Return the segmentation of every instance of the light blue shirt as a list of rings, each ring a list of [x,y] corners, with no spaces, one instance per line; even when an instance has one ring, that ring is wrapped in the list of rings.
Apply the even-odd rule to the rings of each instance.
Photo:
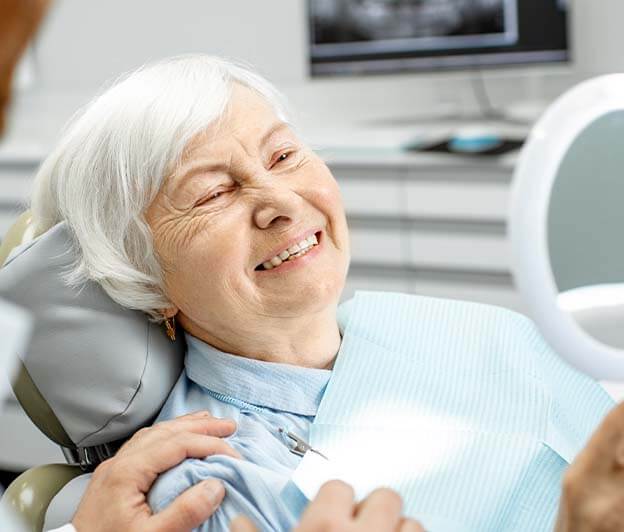
[[[278,432],[279,426],[298,434],[340,466],[339,477],[350,482],[361,496],[380,484],[394,487],[403,497],[405,514],[421,520],[427,529],[436,532],[532,532],[552,530],[558,504],[561,476],[614,403],[597,383],[561,362],[528,318],[498,307],[404,294],[358,291],[353,299],[339,306],[337,319],[343,337],[333,372],[253,361],[223,353],[189,336],[186,369],[163,410],[160,419],[208,408],[214,415],[234,418],[240,427],[230,441],[246,460],[219,456],[187,461],[160,477],[148,498],[154,510],[161,510],[186,488],[211,476],[223,480],[228,494],[214,517],[204,524],[204,529],[227,530],[230,519],[241,513],[250,516],[262,530],[291,530],[306,501],[293,498],[291,475],[300,462]]]
[[[238,425],[236,432],[227,442],[242,455],[244,460],[218,455],[200,459],[189,459],[160,476],[149,493],[148,500],[153,512],[161,511],[186,489],[207,478],[216,478],[224,483],[227,492],[224,500],[214,515],[202,525],[201,530],[228,530],[230,521],[241,513],[252,519],[261,530],[290,530],[297,521],[279,495],[302,458],[290,452],[289,443],[279,431],[280,427],[306,439],[331,374],[330,370],[306,368],[285,364],[257,361],[222,352],[190,335],[186,335],[188,349],[185,361],[185,368],[156,421],[169,419],[198,410],[209,410],[214,416],[234,419]]]

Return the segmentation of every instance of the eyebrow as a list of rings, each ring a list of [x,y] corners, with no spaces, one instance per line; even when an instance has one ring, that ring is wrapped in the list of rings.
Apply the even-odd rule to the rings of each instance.
[[[266,145],[266,144],[274,134],[281,130],[289,127],[291,125],[286,122],[282,121],[278,121],[271,126],[261,137],[259,145],[262,146]]]
[[[175,176],[172,184],[174,190],[178,189],[179,187],[191,177],[201,172],[222,171],[226,169],[229,165],[221,162],[216,162],[208,160],[204,160],[191,164],[186,168],[182,167],[182,172],[178,175]],[[290,126],[287,122],[282,121],[278,121],[271,126],[262,136],[260,139],[259,146],[264,146],[275,133]]]

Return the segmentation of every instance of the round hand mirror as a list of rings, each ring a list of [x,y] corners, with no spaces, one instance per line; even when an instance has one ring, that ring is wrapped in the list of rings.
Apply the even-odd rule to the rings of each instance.
[[[571,364],[596,379],[624,380],[624,73],[598,78],[582,83],[559,98],[546,112],[533,129],[521,154],[515,171],[509,225],[515,282],[542,334],[554,349]]]

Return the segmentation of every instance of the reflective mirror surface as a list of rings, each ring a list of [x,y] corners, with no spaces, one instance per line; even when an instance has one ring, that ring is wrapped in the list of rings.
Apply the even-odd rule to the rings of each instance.
[[[558,292],[557,303],[562,311],[568,313],[583,330],[595,339],[608,346],[624,350],[624,110],[617,110],[603,115],[591,122],[573,141],[560,164],[552,187],[547,216],[547,245],[552,272]]]

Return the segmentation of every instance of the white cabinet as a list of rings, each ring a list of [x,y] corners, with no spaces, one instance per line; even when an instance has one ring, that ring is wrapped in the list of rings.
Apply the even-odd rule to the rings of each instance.
[[[346,211],[351,215],[374,216],[395,216],[399,214],[398,209],[402,208],[403,204],[402,198],[403,190],[402,184],[394,172],[366,172],[370,175],[361,175],[356,169],[344,168],[338,168],[338,178]]]
[[[509,242],[506,233],[506,222],[515,155],[494,159],[414,154],[343,155],[335,151],[326,155],[326,159],[341,188],[351,234],[352,262],[343,299],[351,296],[356,289],[402,291],[431,296],[463,299],[503,306],[519,311],[524,311],[522,302],[512,283]]]
[[[494,235],[475,233],[468,234],[464,233],[420,231],[416,229],[411,229],[408,236],[409,255],[408,265],[417,268],[470,271],[509,272],[509,252],[506,238],[501,235]]]
[[[429,175],[431,179],[423,180],[410,180],[406,182],[406,208],[408,216],[420,219],[441,220],[473,220],[493,222],[503,222],[507,214],[508,206],[509,187],[506,181],[494,182],[443,180],[438,177]]]
[[[399,266],[405,263],[407,256],[407,250],[404,244],[404,240],[403,236],[400,232],[392,228],[376,227],[356,227],[350,227],[351,257],[352,261],[356,263],[362,263],[372,265],[394,265]]]
[[[22,163],[8,162],[3,163],[0,159],[0,240],[21,212],[27,208],[29,198],[32,184],[32,180],[38,164],[30,161]]]

